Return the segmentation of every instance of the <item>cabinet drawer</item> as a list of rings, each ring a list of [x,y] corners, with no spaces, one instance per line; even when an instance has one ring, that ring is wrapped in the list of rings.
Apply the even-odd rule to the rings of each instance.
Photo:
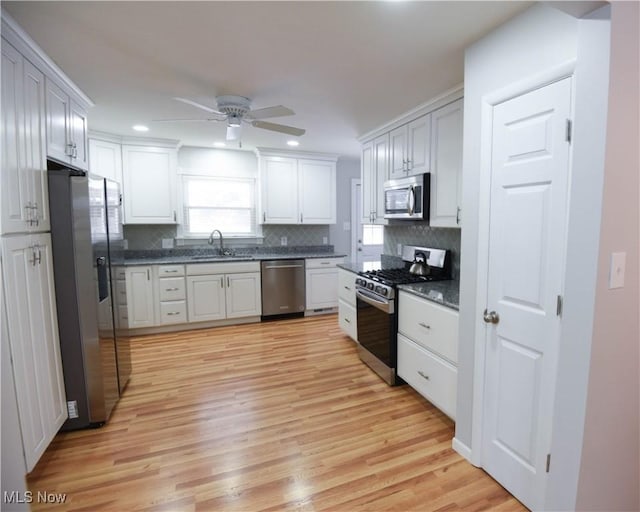
[[[339,269],[338,274],[338,294],[340,299],[353,306],[357,305],[356,304],[355,285],[355,281],[357,274],[343,269]]]
[[[342,330],[355,341],[357,341],[357,327],[356,308],[350,304],[341,299],[339,301],[339,310],[338,314],[339,318],[339,325]]]
[[[120,328],[127,329],[129,326],[128,313],[128,309],[126,305],[117,305],[117,311],[118,327]]]
[[[126,278],[126,272],[124,267],[114,267],[114,275],[116,280],[125,280]]]
[[[305,260],[306,269],[321,268],[329,268],[333,267],[344,262],[344,257],[331,257],[329,258],[313,258]]]
[[[454,366],[399,334],[398,339],[398,375],[404,379],[407,383],[428,400],[450,417],[455,420],[457,381],[457,371]]]
[[[160,305],[160,323],[163,324],[187,323],[187,308],[185,300],[178,301],[162,302]]]
[[[457,363],[458,341],[458,312],[408,293],[401,291],[399,297],[399,313],[398,328],[399,332],[408,337],[420,345],[440,355],[453,363]]]
[[[159,278],[158,289],[160,301],[172,301],[183,300],[186,298],[185,285],[185,278],[183,277]]]
[[[115,281],[115,305],[121,305],[126,306],[127,304],[126,285],[126,281],[123,279],[119,279]]]
[[[162,265],[157,267],[158,277],[170,277],[185,276],[185,269],[184,265]]]

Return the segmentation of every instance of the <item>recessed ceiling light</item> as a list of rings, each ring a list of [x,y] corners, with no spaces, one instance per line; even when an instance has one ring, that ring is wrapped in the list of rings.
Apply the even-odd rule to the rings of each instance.
[[[215,147],[221,148],[226,147],[226,143],[224,142],[214,142],[213,145]]]
[[[295,140],[290,140],[286,143],[290,146],[291,146],[295,147],[299,145],[299,141]]]
[[[141,125],[134,125],[133,128],[136,131],[141,132],[145,132],[149,131],[149,128],[147,126]]]

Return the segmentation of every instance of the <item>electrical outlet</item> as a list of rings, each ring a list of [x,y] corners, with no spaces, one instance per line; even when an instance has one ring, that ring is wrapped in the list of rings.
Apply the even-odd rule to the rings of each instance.
[[[286,236],[282,236],[280,239],[280,242],[281,246],[287,246],[288,241]]]
[[[400,256],[402,255],[402,244],[398,243],[397,246],[397,255]]]
[[[167,239],[162,239],[162,248],[165,249],[170,249],[174,247],[174,240],[171,238]]]
[[[619,252],[617,253],[612,253],[610,260],[609,285],[609,289],[623,288],[625,279],[626,256],[626,252]]]
[[[344,221],[343,226],[343,230],[346,231],[350,231],[351,229],[351,225],[350,221]]]
[[[327,245],[328,243],[328,237],[323,237],[323,245]]]
[[[128,249],[128,241],[127,239],[123,239],[123,249],[126,250]]]

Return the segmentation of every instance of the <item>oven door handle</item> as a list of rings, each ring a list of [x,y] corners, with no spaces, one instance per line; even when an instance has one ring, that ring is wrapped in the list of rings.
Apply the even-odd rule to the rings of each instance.
[[[370,305],[388,314],[393,314],[394,312],[393,303],[389,301],[379,300],[368,294],[364,290],[358,289],[356,293],[357,298]]]

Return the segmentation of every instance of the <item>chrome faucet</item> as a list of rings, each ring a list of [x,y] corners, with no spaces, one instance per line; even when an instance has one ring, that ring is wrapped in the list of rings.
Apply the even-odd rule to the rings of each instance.
[[[221,256],[224,255],[223,235],[222,234],[220,230],[216,229],[214,229],[210,234],[208,241],[209,245],[213,245],[214,239],[214,234],[217,232],[219,235],[220,242],[220,246],[219,251]]]

